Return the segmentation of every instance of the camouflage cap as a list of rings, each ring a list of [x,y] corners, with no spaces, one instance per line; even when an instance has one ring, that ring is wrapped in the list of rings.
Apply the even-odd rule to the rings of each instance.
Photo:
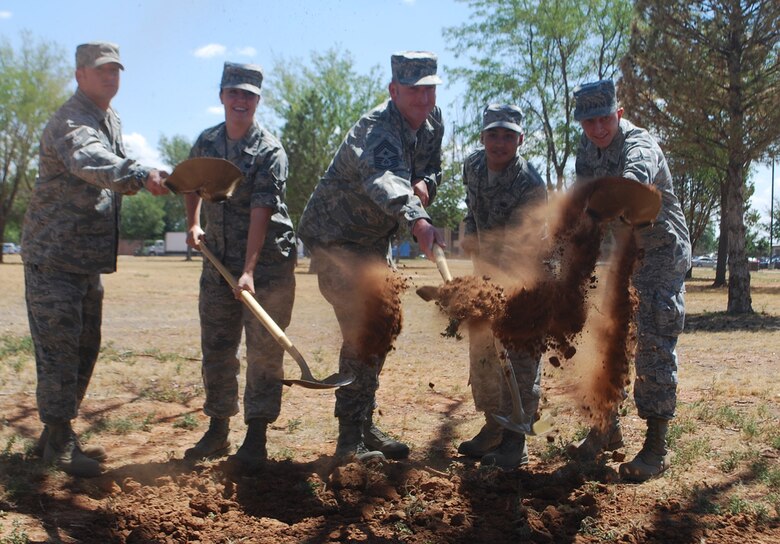
[[[574,97],[576,104],[573,118],[577,121],[608,115],[617,111],[617,102],[614,82],[610,79],[606,79],[578,86],[574,91]]]
[[[521,109],[515,105],[501,104],[489,104],[483,111],[483,125],[482,132],[494,128],[504,128],[523,134],[521,124],[524,116]]]
[[[404,86],[425,85],[437,85],[443,82],[437,74],[437,57],[434,53],[421,51],[405,51],[396,53],[391,56],[391,60],[392,80]]]
[[[262,69],[259,65],[225,62],[224,65],[220,89],[230,88],[246,90],[260,96],[263,77]]]
[[[124,71],[124,67],[120,62],[118,45],[107,42],[92,42],[83,44],[77,46],[76,53],[76,68],[89,67],[96,68],[102,65],[110,63],[117,63]]]

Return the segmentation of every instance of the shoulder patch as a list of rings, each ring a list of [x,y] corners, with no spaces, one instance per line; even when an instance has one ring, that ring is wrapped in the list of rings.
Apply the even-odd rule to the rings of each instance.
[[[400,156],[398,149],[387,140],[382,140],[374,149],[374,164],[377,169],[391,170],[399,166]]]

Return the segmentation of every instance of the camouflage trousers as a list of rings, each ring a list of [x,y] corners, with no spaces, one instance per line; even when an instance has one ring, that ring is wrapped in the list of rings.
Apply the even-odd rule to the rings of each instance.
[[[499,359],[501,348],[494,337],[489,325],[485,324],[470,324],[469,329],[469,378],[476,409],[489,414],[509,415],[512,410],[510,390]],[[506,353],[515,374],[523,408],[526,414],[532,417],[537,412],[541,395],[541,358],[532,356],[526,352],[509,350]]]
[[[665,274],[643,274],[634,280],[640,299],[637,321],[637,330],[638,338],[635,359],[636,378],[634,385],[634,397],[640,418],[657,418],[669,420],[675,416],[677,397],[678,371],[678,360],[676,352],[677,339],[684,326],[685,311],[684,300],[684,277],[667,278]]]
[[[242,301],[236,299],[231,288],[209,263],[205,263],[200,282],[199,311],[201,327],[202,374],[206,397],[203,412],[210,417],[229,418],[239,412],[239,346],[244,332],[246,347],[246,382],[244,394],[244,421],[259,417],[274,422],[280,413],[284,372],[283,365],[284,350]],[[270,266],[257,266],[254,273],[255,298],[277,324],[284,330],[290,323],[295,294],[294,261]]]
[[[360,266],[349,266],[350,261],[365,263],[370,260],[386,263],[386,254],[372,251],[364,252],[357,249],[353,252],[348,250],[335,250],[339,257],[334,259],[332,252],[318,248],[312,250],[312,267],[317,271],[319,288],[324,297],[332,306],[340,326],[343,338],[347,338],[348,323],[353,322],[353,305],[349,303],[357,296],[356,289],[361,282],[359,275],[364,268]],[[339,358],[339,373],[352,374],[355,378],[351,384],[336,389],[335,416],[355,421],[364,421],[372,414],[375,407],[375,396],[379,386],[379,377],[384,365],[386,354],[366,356],[361,356],[358,349],[347,341],[343,340]]]
[[[24,266],[25,278],[25,293],[30,330],[35,352],[37,379],[36,393],[39,416],[43,423],[51,424],[76,418],[81,403],[86,393],[100,349],[103,291],[100,274],[74,274],[28,264]]]

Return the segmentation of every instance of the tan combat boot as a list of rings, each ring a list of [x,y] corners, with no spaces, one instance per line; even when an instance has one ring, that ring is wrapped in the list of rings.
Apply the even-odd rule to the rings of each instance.
[[[48,438],[44,450],[43,459],[45,463],[55,466],[70,475],[87,478],[99,476],[103,471],[98,461],[83,454],[78,446],[78,440],[68,421],[49,424]]]
[[[666,447],[666,437],[668,429],[668,420],[653,418],[648,418],[646,435],[643,447],[632,461],[621,464],[619,468],[619,474],[623,479],[636,482],[643,482],[659,475],[669,468],[671,456]]]
[[[501,443],[496,449],[484,455],[481,460],[481,466],[495,466],[504,471],[511,471],[522,465],[528,464],[529,460],[525,434],[511,431],[504,429]]]
[[[372,416],[369,416],[363,424],[363,442],[368,450],[373,450],[380,451],[386,458],[398,460],[408,458],[410,450],[407,445],[391,437],[376,426],[373,422]]]
[[[107,451],[101,446],[98,445],[88,446],[81,445],[81,444],[77,437],[77,446],[82,453],[88,457],[96,460],[101,463],[106,461],[107,457]],[[35,446],[31,451],[32,455],[39,457],[43,457],[45,448],[49,435],[49,426],[45,424],[43,430]]]
[[[599,427],[592,427],[585,438],[577,442],[568,445],[565,452],[573,459],[580,461],[593,461],[601,453],[605,451],[614,451],[623,447],[624,443],[619,419],[615,416],[608,423],[606,430],[603,430]]]
[[[214,458],[224,455],[228,452],[230,446],[229,435],[229,418],[217,418],[211,417],[209,428],[200,440],[192,447],[186,450],[183,457],[188,460],[196,460]]]
[[[228,458],[229,462],[237,464],[239,469],[250,471],[260,468],[267,459],[267,450],[266,446],[267,440],[266,434],[267,432],[268,420],[260,418],[254,418],[249,420],[246,434],[244,441],[236,453]]]
[[[339,431],[335,455],[336,462],[339,464],[345,464],[355,460],[358,461],[363,461],[374,458],[381,459],[385,459],[384,455],[381,451],[369,449],[364,442],[362,430],[363,423],[340,417],[339,420]]]
[[[472,439],[462,442],[458,447],[458,453],[470,457],[477,458],[481,458],[489,452],[497,448],[501,442],[503,434],[503,429],[494,419],[491,415],[485,413],[485,423],[477,434]]]

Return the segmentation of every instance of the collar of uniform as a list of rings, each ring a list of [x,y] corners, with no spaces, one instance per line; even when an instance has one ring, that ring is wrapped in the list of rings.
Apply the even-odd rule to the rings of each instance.
[[[252,156],[258,155],[262,140],[261,128],[257,121],[255,120],[252,125],[242,139],[242,143],[244,152]]]
[[[107,120],[113,111],[111,107],[104,111],[104,110],[99,107],[78,87],[74,96],[75,100],[87,111],[100,121]]]
[[[612,141],[608,147],[600,153],[608,163],[616,165],[620,163],[626,136],[626,132],[629,128],[626,120],[620,120],[618,129]]]
[[[520,154],[518,148],[513,159],[507,166],[507,167],[500,171],[493,171],[494,174],[499,174],[503,180],[505,174],[516,173],[525,161]],[[487,154],[483,147],[479,160],[480,161],[476,165],[481,175],[487,176],[489,170],[487,166]],[[514,178],[514,174],[510,177]]]
[[[388,102],[387,109],[393,121],[399,128],[405,142],[407,142],[413,146],[415,145],[417,138],[417,134],[422,130],[432,131],[433,128],[428,117],[424,122],[417,130],[412,129],[406,120],[402,115],[391,98]]]
[[[261,142],[261,129],[256,119],[240,142],[243,152],[253,156],[258,153]],[[212,142],[215,150],[223,157],[227,156],[227,137],[226,124],[223,122],[210,130],[204,137],[208,140]]]

